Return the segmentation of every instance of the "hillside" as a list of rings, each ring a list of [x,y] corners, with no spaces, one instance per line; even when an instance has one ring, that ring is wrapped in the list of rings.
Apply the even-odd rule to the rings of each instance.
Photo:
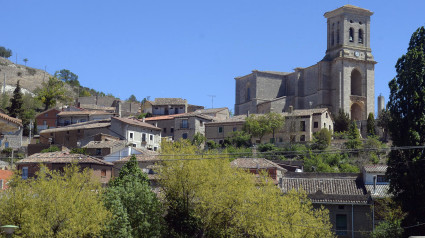
[[[6,91],[13,91],[15,87],[18,80],[20,80],[20,85],[24,90],[22,90],[25,94],[26,90],[32,93],[38,87],[40,87],[43,80],[48,80],[51,75],[43,70],[36,69],[22,65],[16,64],[4,58],[0,57],[0,78],[1,92],[3,89],[3,84],[5,75],[6,77]]]

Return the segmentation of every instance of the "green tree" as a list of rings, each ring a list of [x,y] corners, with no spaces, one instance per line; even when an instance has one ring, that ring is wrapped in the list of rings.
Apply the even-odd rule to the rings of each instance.
[[[9,58],[11,55],[12,57],[12,51],[9,49],[4,48],[6,47],[0,46],[0,57]]]
[[[375,131],[375,119],[373,113],[369,113],[367,120],[367,131],[368,135],[373,136],[376,134]]]
[[[133,155],[127,163],[121,168],[119,176],[110,183],[104,195],[105,205],[113,215],[113,217],[108,224],[103,237],[121,237],[125,238],[138,237],[159,237],[161,233],[163,224],[163,212],[159,201],[155,193],[153,193],[149,185],[147,175],[142,172],[138,165],[137,158]]]
[[[36,174],[36,178],[24,180],[20,178],[19,174],[15,175],[9,184],[11,187],[4,191],[0,197],[0,224],[13,224],[19,227],[15,232],[15,237],[99,237],[104,227],[104,223],[109,219],[110,215],[103,205],[100,197],[101,191],[100,183],[94,181],[90,170],[80,171],[80,168],[75,165],[70,167],[66,167],[63,172],[55,171],[51,171],[44,167]]]
[[[202,134],[199,132],[197,132],[194,136],[192,140],[192,144],[197,146],[200,147],[202,146],[200,145],[203,145],[206,140],[206,137]]]
[[[58,147],[54,145],[51,145],[49,148],[41,150],[40,154],[41,153],[46,153],[60,151],[62,150]]]
[[[250,147],[251,145],[251,139],[249,134],[244,131],[233,131],[231,135],[227,140],[234,146],[238,148],[243,147]]]
[[[329,147],[329,146],[331,142],[331,138],[332,136],[330,131],[326,128],[322,128],[320,131],[316,132],[313,134],[314,138],[313,140],[312,149],[317,150],[323,150]]]
[[[3,92],[1,96],[1,102],[0,106],[2,110],[7,111],[7,107],[9,106],[10,100],[10,96],[7,94],[9,93]]]
[[[65,69],[61,69],[63,70],[57,71],[55,72],[54,77],[74,87],[80,87],[80,84],[78,80],[78,75],[77,75],[69,70]]]
[[[360,149],[362,146],[362,142],[360,139],[360,133],[358,128],[357,127],[356,122],[352,121],[349,128],[348,133],[348,141],[344,143],[345,147],[345,148],[354,150],[356,149]]]
[[[383,129],[383,141],[388,141],[388,135],[390,123],[391,117],[388,110],[384,109],[385,110],[382,110],[378,117],[378,120],[377,125]]]
[[[55,106],[57,101],[61,101],[64,102],[70,99],[65,88],[63,82],[59,80],[54,77],[50,77],[48,81],[42,83],[42,87],[36,89],[37,99],[41,101],[44,105],[44,110],[47,110],[52,107]]]
[[[335,122],[334,130],[337,132],[343,132],[348,130],[350,125],[350,118],[347,112],[346,114],[343,109],[340,109],[337,116],[336,116],[334,120]]]
[[[133,95],[129,95],[131,96],[126,100],[129,102],[138,102],[136,96],[132,94]]]
[[[169,235],[175,237],[322,237],[333,237],[327,209],[314,209],[304,193],[297,193],[293,191],[283,196],[281,192],[265,174],[254,179],[254,175],[245,170],[231,167],[228,159],[224,159],[222,154],[212,152],[203,154],[203,160],[199,160],[198,148],[185,141],[181,141],[173,143],[162,143],[162,153],[170,155],[168,161],[164,161],[159,173],[160,180],[164,196],[164,202],[168,209],[166,218],[168,225]],[[305,229],[305,225],[320,228],[318,229]],[[185,153],[184,157],[178,156]]]
[[[267,120],[268,126],[270,129],[272,133],[273,143],[275,142],[275,132],[280,130],[284,128],[283,127],[285,123],[285,117],[281,114],[274,112],[270,112],[265,115]]]
[[[420,27],[411,37],[407,53],[397,60],[396,67],[397,76],[389,82],[390,91],[390,99],[388,103],[388,108],[391,118],[389,125],[390,134],[393,141],[393,146],[397,147],[414,146],[421,146],[425,145],[425,49],[425,27]],[[423,149],[411,149],[409,150],[392,150],[389,155],[387,174],[390,180],[390,191],[394,196],[395,201],[399,203],[402,209],[407,215],[401,224],[404,226],[410,226],[425,222],[425,187],[425,174],[422,169],[425,168],[425,154]],[[418,226],[405,230],[405,236],[416,234],[425,234],[425,226]]]
[[[25,64],[25,67],[26,65],[29,60],[26,58],[23,59],[23,60]]]
[[[397,238],[402,237],[403,233],[403,229],[401,226],[401,221],[405,215],[402,211],[400,207],[395,204],[389,197],[384,199],[380,199],[378,204],[379,206],[375,208],[380,210],[376,210],[376,216],[383,218],[383,221],[378,224],[375,228],[371,235],[371,238]]]
[[[10,107],[7,108],[8,112],[9,112],[8,115],[15,118],[23,118],[23,113],[24,111],[22,107],[23,103],[23,96],[21,91],[20,82],[18,79],[15,90],[14,90],[12,98],[10,100],[11,104]]]

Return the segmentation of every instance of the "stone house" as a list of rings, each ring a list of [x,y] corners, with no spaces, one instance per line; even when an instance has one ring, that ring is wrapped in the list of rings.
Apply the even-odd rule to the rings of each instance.
[[[57,114],[57,120],[58,126],[66,126],[78,123],[97,120],[110,119],[114,114],[109,112],[97,111],[63,111]]]
[[[150,113],[155,116],[160,115],[168,115],[186,113],[188,112],[187,108],[188,108],[187,100],[186,99],[178,98],[155,98],[155,100],[153,101],[147,101],[144,105],[143,112],[146,113]]]
[[[77,106],[83,108],[88,108],[86,109],[92,108],[92,110],[102,110],[110,112],[120,117],[126,117],[138,114],[140,109],[140,103],[136,102],[122,101],[114,97],[104,96],[105,97],[93,96],[87,97],[78,97],[76,104]]]
[[[50,128],[56,128],[57,126],[57,113],[58,115],[61,111],[55,108],[53,108],[48,110],[47,110],[40,113],[36,115],[35,120],[36,118],[37,128],[38,132],[40,132],[42,130]]]
[[[280,186],[285,194],[291,190],[302,190],[306,192],[308,198],[312,201],[314,208],[318,208],[323,207],[329,210],[329,216],[337,237],[369,237],[370,233],[373,229],[373,211],[372,207],[373,203],[371,196],[366,189],[363,181],[362,174],[344,173],[303,173],[287,172],[280,182]]]
[[[272,178],[274,183],[278,184],[287,170],[283,168],[277,164],[269,160],[262,158],[237,158],[231,162],[231,166],[234,167],[248,170],[250,172],[258,176],[260,175],[262,171],[265,171],[268,175],[268,176]]]
[[[91,141],[87,144],[82,147],[86,149],[86,153],[91,156],[102,159],[106,156],[121,150],[125,148],[126,147],[126,143],[125,141],[115,140],[105,140],[103,141]]]
[[[162,129],[142,121],[135,119],[114,117],[111,120],[110,130],[122,136],[125,141],[130,144],[134,147],[157,151],[160,147],[161,139],[161,133]]]
[[[274,143],[279,145],[280,144],[291,142],[305,142],[313,140],[313,133],[320,131],[323,127],[333,131],[333,121],[329,111],[325,108],[315,109],[295,110],[291,112],[285,112],[280,114],[285,117],[285,124],[283,130],[275,132],[275,138]],[[225,139],[231,136],[234,131],[242,131],[242,129],[246,119],[246,115],[239,115],[225,120],[212,122],[205,124],[206,136],[207,141],[212,140],[219,144],[223,143]],[[266,134],[261,140],[258,138],[253,138],[253,143],[273,143],[273,134]]]
[[[292,72],[260,71],[255,69],[249,74],[235,78],[235,115],[250,113],[260,113],[269,111],[280,112],[287,111],[291,105],[295,109],[326,108],[336,115],[341,108],[350,115],[353,120],[366,120],[369,113],[373,113],[375,109],[374,88],[374,67],[376,63],[372,54],[370,43],[370,18],[373,13],[369,10],[350,5],[345,5],[339,8],[324,14],[327,21],[326,33],[327,43],[326,53],[317,64],[304,68],[298,67]]]
[[[40,132],[40,143],[45,144],[52,144],[64,146],[68,148],[76,148],[82,146],[82,140],[87,142],[87,138],[91,138],[98,134],[107,134],[115,136],[120,138],[120,135],[115,133],[110,130],[111,119],[102,120],[89,121],[52,129],[47,129]]]
[[[174,132],[175,126],[174,119],[177,115],[178,116],[183,114],[175,114],[173,115],[167,115],[159,116],[144,118],[144,121],[149,124],[154,125],[162,129],[161,136],[163,138],[169,138],[174,141]]]
[[[69,166],[75,162],[81,169],[87,168],[92,170],[92,176],[103,184],[107,184],[112,177],[113,168],[113,164],[87,155],[77,154],[71,154],[68,152],[58,151],[60,152],[41,153],[37,153],[30,156],[17,162],[17,170],[21,172],[23,180],[24,179],[35,177],[36,172],[40,170],[40,165],[42,164],[50,170],[54,170],[63,171],[64,167]]]
[[[232,136],[233,132],[240,131],[244,130],[243,129],[244,123],[245,123],[246,115],[240,115],[232,117],[231,117],[227,119],[205,123],[205,132],[206,140],[209,141],[213,141],[219,144],[222,144],[226,138],[228,138]]]
[[[188,113],[176,116],[174,119],[174,140],[185,139],[192,140],[195,134],[199,132],[203,135],[205,135],[205,124],[214,120],[214,118],[212,117],[201,114],[195,112],[193,113]]]
[[[16,149],[21,147],[22,145],[22,137],[23,129],[22,120],[15,118],[9,116],[3,113],[0,113],[0,147],[1,149],[8,148],[12,148]]]

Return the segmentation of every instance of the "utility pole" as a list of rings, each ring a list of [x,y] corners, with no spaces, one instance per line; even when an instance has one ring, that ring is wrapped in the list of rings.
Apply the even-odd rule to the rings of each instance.
[[[212,103],[212,107],[210,108],[214,108],[213,105],[213,101],[215,96],[216,98],[216,95],[209,95],[207,96],[211,97]]]

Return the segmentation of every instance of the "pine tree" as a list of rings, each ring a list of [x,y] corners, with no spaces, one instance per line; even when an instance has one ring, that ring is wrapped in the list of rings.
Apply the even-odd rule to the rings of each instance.
[[[337,132],[343,132],[348,130],[350,125],[350,119],[348,113],[345,113],[343,109],[340,109],[338,114],[336,118],[335,119],[335,123],[334,130]]]
[[[7,109],[9,113],[8,115],[15,118],[21,118],[23,117],[23,113],[24,111],[22,107],[23,103],[23,96],[21,92],[20,82],[18,81],[15,89],[13,93],[13,97],[10,100],[11,104]]]
[[[425,34],[425,27],[420,27],[412,36],[409,45],[407,53],[398,60],[396,66],[397,76],[389,82],[390,92],[390,99],[388,105],[388,110],[390,114],[389,129],[393,142],[393,146],[399,147],[410,146],[425,146]],[[406,218],[402,221],[402,226],[410,226],[425,222],[425,175],[424,171],[425,165],[425,154],[423,149],[410,149],[408,150],[392,150],[389,156],[387,175],[390,180],[390,192],[394,195],[394,199],[401,205],[403,212],[407,213]],[[405,230],[405,236],[416,234],[425,234],[425,226],[417,226]]]
[[[367,121],[367,132],[369,136],[374,136],[375,134],[375,121],[373,113],[369,113]]]

